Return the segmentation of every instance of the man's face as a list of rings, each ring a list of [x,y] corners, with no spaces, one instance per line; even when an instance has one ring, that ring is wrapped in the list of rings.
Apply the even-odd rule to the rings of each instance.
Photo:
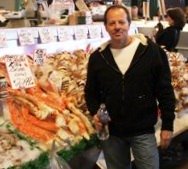
[[[108,12],[106,17],[107,21],[105,27],[107,32],[108,32],[110,36],[112,41],[122,41],[127,39],[128,33],[130,26],[130,25],[127,19],[127,15],[123,9],[112,9],[109,11]]]

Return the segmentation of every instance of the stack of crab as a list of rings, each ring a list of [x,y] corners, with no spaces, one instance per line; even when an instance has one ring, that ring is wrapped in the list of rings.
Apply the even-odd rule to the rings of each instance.
[[[84,87],[86,79],[86,69],[88,60],[90,53],[83,50],[77,50],[72,52],[63,52],[54,54],[47,57],[42,65],[37,65],[31,57],[27,56],[32,71],[35,78],[36,85],[34,87],[23,89],[12,89],[6,67],[3,59],[0,59],[0,74],[5,76],[7,80],[9,96],[7,100],[8,112],[9,121],[14,128],[26,136],[35,140],[48,150],[51,146],[52,142],[55,140],[57,145],[59,145],[63,150],[78,143],[83,139],[89,140],[91,135],[95,132],[91,122],[91,118],[85,104],[84,97]],[[176,111],[179,112],[187,108],[188,108],[188,66],[184,57],[180,53],[167,52],[168,57],[172,74],[172,82],[177,100],[177,104]]]
[[[52,140],[56,140],[57,145],[61,146],[61,148],[67,148],[77,143],[84,138],[88,140],[90,139],[90,135],[94,133],[95,131],[92,125],[89,114],[85,105],[83,88],[84,88],[86,76],[86,65],[88,60],[89,54],[82,50],[77,50],[72,53],[68,52],[64,52],[48,56],[44,63],[40,65],[35,64],[32,57],[28,57],[29,63],[36,81],[36,86],[34,87],[23,89],[12,89],[10,83],[8,88],[9,96],[10,96],[7,100],[9,111],[10,120],[12,123],[18,130],[43,144],[48,148],[51,147]],[[8,76],[6,70],[5,64],[1,61],[0,65],[2,74],[6,77],[8,82],[9,82]]]
[[[174,88],[176,98],[177,102],[176,107],[176,112],[181,112],[187,109],[188,109],[188,64],[186,63],[187,59],[180,53],[174,52],[167,52],[168,57],[171,71],[172,75],[172,84]]]

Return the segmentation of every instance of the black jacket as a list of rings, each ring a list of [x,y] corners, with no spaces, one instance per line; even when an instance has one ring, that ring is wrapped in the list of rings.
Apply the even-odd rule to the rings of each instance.
[[[156,39],[156,43],[161,46],[163,46],[169,51],[174,51],[176,46],[177,46],[179,40],[180,34],[181,29],[179,27],[175,26],[171,26],[167,27],[167,28],[157,32],[155,39]]]
[[[108,44],[103,50],[99,48],[90,57],[88,65],[88,69],[87,80],[85,88],[85,95],[88,108],[92,115],[96,113],[99,107],[100,103],[105,103],[111,118],[111,121],[109,125],[110,130],[110,134],[120,136],[133,136],[141,134],[150,133],[154,133],[154,125],[157,120],[157,115],[158,105],[161,111],[162,123],[162,129],[167,130],[173,130],[173,125],[175,105],[175,99],[173,89],[171,83],[171,78],[169,66],[166,54],[163,50],[152,42],[149,41],[147,46],[140,43],[129,68],[124,75],[121,73],[113,58],[113,57]]]

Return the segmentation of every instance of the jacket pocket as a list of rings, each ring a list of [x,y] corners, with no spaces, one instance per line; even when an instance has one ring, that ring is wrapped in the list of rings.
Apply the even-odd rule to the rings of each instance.
[[[142,108],[146,108],[149,107],[147,108],[154,106],[155,105],[155,101],[154,97],[144,94],[142,94],[137,96],[136,96],[135,100],[138,107]]]

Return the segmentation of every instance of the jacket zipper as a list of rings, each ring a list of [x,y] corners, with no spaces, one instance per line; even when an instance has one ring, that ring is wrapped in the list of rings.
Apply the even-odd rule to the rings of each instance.
[[[107,65],[109,66],[115,71],[121,74],[122,76],[122,101],[126,100],[125,99],[125,95],[124,92],[125,94],[125,90],[124,81],[125,77],[121,72],[119,69],[117,69],[111,65],[109,63],[104,57],[104,56],[101,52],[101,55]]]
[[[129,72],[130,66],[129,68],[125,74],[123,74],[122,73],[119,69],[117,69],[110,64],[105,58],[103,54],[103,53],[100,52],[101,55],[107,65],[109,66],[115,71],[121,74],[122,75],[122,100],[124,103],[125,97],[125,87],[124,83],[125,75],[126,73],[127,75],[128,70]],[[140,56],[145,53],[146,50],[144,50],[140,55]]]
[[[125,91],[124,78],[126,76],[122,75],[122,100],[124,103],[125,97]]]

